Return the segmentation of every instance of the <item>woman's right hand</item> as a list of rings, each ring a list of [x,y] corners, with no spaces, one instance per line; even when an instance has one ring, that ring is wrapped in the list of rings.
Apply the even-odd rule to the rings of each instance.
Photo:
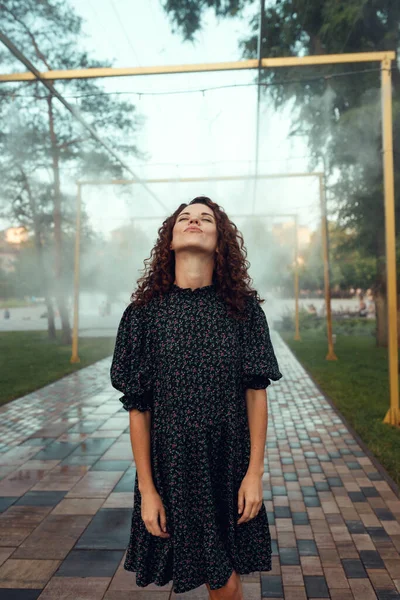
[[[156,490],[152,490],[147,492],[141,492],[141,516],[145,524],[147,530],[153,535],[168,539],[170,536],[166,529],[166,513],[160,496]]]

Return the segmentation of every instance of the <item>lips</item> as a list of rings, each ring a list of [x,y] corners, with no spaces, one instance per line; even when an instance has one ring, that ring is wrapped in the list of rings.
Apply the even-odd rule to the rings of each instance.
[[[184,230],[186,231],[195,231],[202,232],[202,230],[198,228],[193,227],[189,227]]]

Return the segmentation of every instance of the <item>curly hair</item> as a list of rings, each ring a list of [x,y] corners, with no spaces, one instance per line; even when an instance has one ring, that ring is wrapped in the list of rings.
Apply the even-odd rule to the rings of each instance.
[[[144,259],[144,274],[137,280],[138,286],[131,296],[131,301],[134,305],[139,306],[146,304],[154,297],[163,297],[171,288],[175,280],[175,251],[170,249],[174,227],[178,216],[183,209],[189,205],[196,204],[204,204],[213,210],[216,219],[218,251],[215,255],[215,263],[213,275],[213,282],[216,286],[216,292],[225,302],[228,308],[228,314],[234,318],[241,320],[246,307],[246,299],[252,296],[261,304],[265,300],[260,298],[257,291],[251,288],[252,279],[247,272],[250,264],[247,258],[247,253],[242,234],[228,217],[223,208],[206,196],[198,196],[188,203],[182,203],[173,214],[165,219],[158,231],[158,238],[155,245],[152,249],[149,258]]]

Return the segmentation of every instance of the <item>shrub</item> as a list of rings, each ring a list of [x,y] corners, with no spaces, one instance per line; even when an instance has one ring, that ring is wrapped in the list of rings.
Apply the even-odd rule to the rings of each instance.
[[[332,325],[333,333],[337,335],[356,335],[375,336],[376,330],[376,320],[359,317],[338,318],[332,317]],[[311,314],[303,308],[299,310],[299,331],[326,331],[326,318]],[[275,322],[274,325],[277,330],[283,332],[291,332],[295,330],[295,312],[287,309],[280,320]]]

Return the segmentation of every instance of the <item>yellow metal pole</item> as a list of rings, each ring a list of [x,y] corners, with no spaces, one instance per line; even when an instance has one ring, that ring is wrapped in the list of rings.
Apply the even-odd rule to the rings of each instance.
[[[295,299],[295,333],[294,340],[300,341],[301,339],[299,328],[299,269],[298,242],[298,216],[297,213],[294,217],[294,221],[295,225],[294,229],[295,233],[295,269],[294,273]]]
[[[332,327],[331,304],[330,284],[329,263],[328,236],[326,199],[324,179],[324,175],[320,173],[319,180],[321,212],[321,227],[323,251],[324,273],[325,300],[327,324],[328,352],[326,358],[328,360],[337,360],[333,345]]]
[[[77,182],[77,192],[76,215],[75,255],[74,260],[74,308],[73,321],[72,344],[72,353],[70,361],[72,363],[79,363],[80,359],[78,353],[79,327],[79,290],[80,268],[80,247],[81,225],[81,203],[82,187],[80,182]]]
[[[391,59],[387,56],[381,64],[382,121],[383,149],[384,191],[385,221],[386,257],[387,303],[388,350],[390,393],[390,407],[384,419],[385,423],[400,427],[398,365],[398,338],[397,315],[397,289],[395,214],[394,179],[393,148],[392,99],[391,68]]]

